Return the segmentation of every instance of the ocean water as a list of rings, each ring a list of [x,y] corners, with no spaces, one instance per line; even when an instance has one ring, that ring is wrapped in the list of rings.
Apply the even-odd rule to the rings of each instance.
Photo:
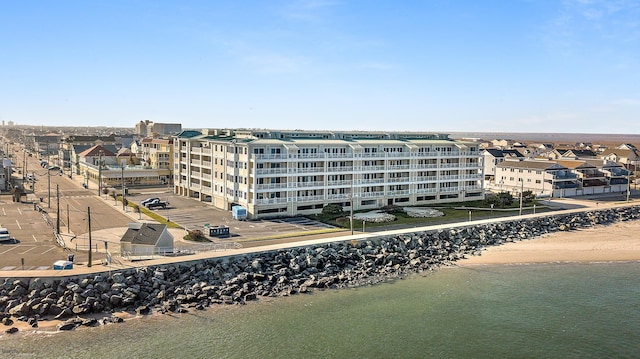
[[[151,316],[112,325],[53,334],[20,334],[0,337],[0,358],[354,358],[640,358],[640,262],[622,263],[558,264],[448,268],[382,285],[335,291],[331,290],[289,297],[264,299],[241,306],[227,306],[177,315]]]

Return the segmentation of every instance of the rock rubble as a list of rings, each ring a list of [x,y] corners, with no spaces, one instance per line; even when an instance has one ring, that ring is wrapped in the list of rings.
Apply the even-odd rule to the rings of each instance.
[[[158,312],[163,313],[202,310],[217,304],[241,304],[263,297],[285,296],[330,288],[352,287],[379,283],[434,269],[470,255],[477,255],[483,248],[508,242],[524,240],[559,231],[567,231],[640,218],[640,206],[622,208],[557,215],[433,231],[419,231],[414,233],[391,236],[383,236],[355,242],[345,241],[175,264],[143,267],[115,272],[110,277],[105,274],[70,277],[46,280],[39,278],[27,280],[6,278],[0,282],[0,322],[9,328],[14,322],[11,318],[27,322],[33,327],[37,327],[38,320],[53,318],[65,320],[58,326],[59,330],[70,330],[82,326],[93,326],[123,321],[110,313],[126,311],[142,315]],[[82,319],[99,312],[106,316],[102,319]],[[16,332],[12,326],[6,332]]]

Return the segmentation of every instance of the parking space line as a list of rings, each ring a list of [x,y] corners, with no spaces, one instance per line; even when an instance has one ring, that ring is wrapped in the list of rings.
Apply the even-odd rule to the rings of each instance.
[[[17,267],[15,266],[6,266],[1,268],[0,267],[0,271],[6,271],[13,270]]]
[[[17,208],[18,211],[21,216],[22,214],[22,212],[20,208]]]
[[[0,253],[0,254],[4,254],[9,252],[10,251],[16,249],[14,248],[18,248],[18,246],[13,246],[15,247],[12,247],[5,251]]]
[[[16,222],[20,230],[22,230],[22,228],[18,220],[16,218]]]
[[[33,247],[23,252],[17,254],[24,254],[38,247],[36,246],[31,246]]]
[[[6,216],[7,215],[4,206],[2,209],[4,215]]]
[[[49,252],[57,248],[58,247],[52,246],[51,248],[41,253],[42,254],[48,253]]]
[[[36,235],[32,235],[33,238],[36,243],[37,241],[37,240],[35,236]]]

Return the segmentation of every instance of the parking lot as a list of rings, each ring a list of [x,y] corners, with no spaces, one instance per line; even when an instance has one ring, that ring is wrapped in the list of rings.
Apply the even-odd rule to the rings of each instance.
[[[269,220],[241,221],[233,219],[230,212],[221,210],[206,202],[201,202],[195,199],[179,196],[169,192],[149,189],[150,190],[135,190],[128,196],[128,200],[138,204],[148,198],[157,197],[161,200],[169,202],[169,206],[165,209],[154,209],[153,211],[189,230],[199,229],[205,231],[205,225],[214,226],[228,226],[231,234],[231,240],[245,240],[255,238],[261,238],[290,233],[295,233],[334,228],[329,225],[302,217]]]
[[[2,195],[0,199],[0,222],[1,226],[8,229],[11,236],[15,238],[16,242],[6,242],[0,243],[0,270],[29,269],[50,269],[54,261],[66,258],[67,253],[56,243],[52,227],[46,224],[41,212],[34,210],[33,203],[13,203],[9,195]]]

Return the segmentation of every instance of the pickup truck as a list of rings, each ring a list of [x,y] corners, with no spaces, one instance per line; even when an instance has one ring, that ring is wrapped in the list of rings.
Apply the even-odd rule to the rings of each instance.
[[[148,209],[152,209],[161,208],[166,209],[168,205],[168,202],[164,201],[153,201],[155,202],[148,203],[147,206]]]

